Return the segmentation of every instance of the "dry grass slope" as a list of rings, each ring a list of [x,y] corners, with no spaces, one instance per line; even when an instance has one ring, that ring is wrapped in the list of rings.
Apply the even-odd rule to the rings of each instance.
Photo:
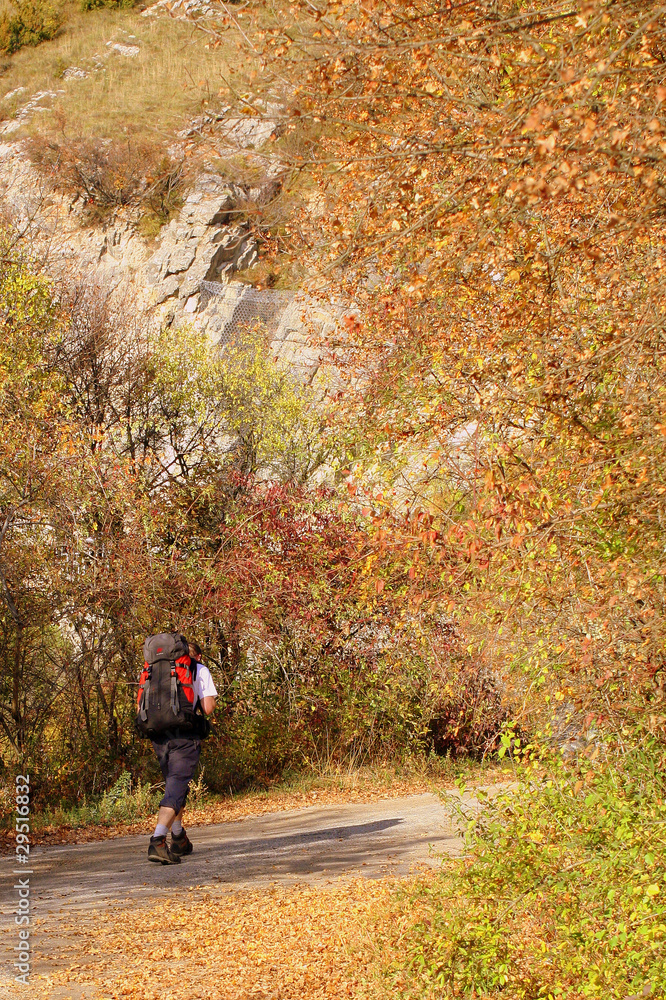
[[[101,10],[85,13],[73,7],[60,36],[35,48],[24,48],[5,63],[1,91],[12,96],[0,102],[3,117],[12,117],[34,93],[52,92],[58,96],[41,102],[46,110],[33,116],[17,134],[17,138],[29,131],[41,133],[64,127],[83,135],[115,138],[119,134],[140,135],[171,141],[185,122],[211,104],[223,104],[231,95],[230,86],[242,90],[246,80],[243,58],[233,46],[211,48],[208,34],[182,22],[166,18],[143,17],[138,10]],[[66,73],[74,68],[82,73],[78,75]]]

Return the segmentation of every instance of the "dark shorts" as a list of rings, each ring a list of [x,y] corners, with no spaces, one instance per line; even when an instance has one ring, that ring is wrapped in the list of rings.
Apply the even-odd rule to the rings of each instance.
[[[152,741],[153,746],[165,781],[165,790],[164,795],[160,803],[160,807],[170,807],[177,813],[182,809],[186,801],[189,785],[197,766],[201,751],[201,740],[194,738],[178,738],[160,742]]]

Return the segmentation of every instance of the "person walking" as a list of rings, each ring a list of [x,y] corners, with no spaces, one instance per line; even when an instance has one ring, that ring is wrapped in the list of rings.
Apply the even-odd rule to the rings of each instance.
[[[180,863],[181,858],[194,850],[182,822],[189,786],[199,761],[202,740],[211,729],[207,719],[214,711],[217,693],[210,671],[201,661],[202,653],[200,645],[177,633],[149,636],[144,645],[144,666],[139,685],[137,727],[140,734],[150,737],[165,783],[164,794],[160,802],[156,826],[148,846],[148,859],[152,862],[164,864]],[[170,831],[171,843],[166,842]]]

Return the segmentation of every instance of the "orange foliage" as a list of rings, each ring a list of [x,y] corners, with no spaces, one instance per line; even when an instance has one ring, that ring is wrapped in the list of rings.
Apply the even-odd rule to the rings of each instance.
[[[298,128],[313,137],[291,159],[317,181],[323,195],[305,206],[298,226],[308,267],[354,299],[360,318],[345,325],[335,349],[345,359],[348,381],[339,410],[360,433],[352,443],[358,479],[382,505],[407,502],[412,565],[404,580],[413,606],[449,608],[475,650],[516,688],[513,709],[520,714],[528,693],[541,689],[549,699],[593,707],[593,718],[620,719],[649,699],[652,726],[663,727],[664,610],[663,557],[666,404],[664,334],[666,165],[665,70],[666,15],[657,3],[593,0],[577,3],[393,4],[389,2],[295,4],[265,42],[266,72],[292,73]]]

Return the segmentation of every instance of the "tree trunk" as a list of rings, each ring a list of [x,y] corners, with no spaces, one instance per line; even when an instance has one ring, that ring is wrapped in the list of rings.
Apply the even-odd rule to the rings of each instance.
[[[12,686],[12,714],[16,727],[16,744],[19,754],[23,755],[25,747],[25,721],[21,709],[21,669],[23,646],[23,625],[17,623],[14,652]]]
[[[81,697],[82,709],[87,733],[92,742],[93,734],[88,703],[85,692],[83,678],[81,670],[80,662],[77,662],[77,679]]]

